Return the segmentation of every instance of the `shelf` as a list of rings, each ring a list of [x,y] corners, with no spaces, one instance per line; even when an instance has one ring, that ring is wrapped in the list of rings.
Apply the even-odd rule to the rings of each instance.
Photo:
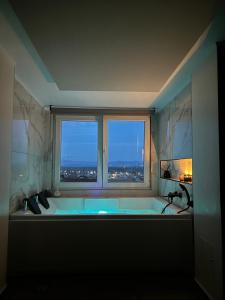
[[[165,177],[160,177],[160,178],[165,180],[177,182],[185,184],[192,185],[192,182],[187,182],[174,179],[164,178]]]

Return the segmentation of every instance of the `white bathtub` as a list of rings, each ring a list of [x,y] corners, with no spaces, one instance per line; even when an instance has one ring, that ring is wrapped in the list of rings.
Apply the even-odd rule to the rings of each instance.
[[[41,208],[43,214],[35,215],[28,211],[18,211],[10,216],[9,227],[9,275],[14,275],[33,272],[52,273],[117,272],[177,273],[193,273],[193,248],[192,217],[190,213],[176,214],[181,209],[172,205],[166,209],[165,215],[161,215],[162,208],[168,203],[164,200],[159,198],[120,198],[98,199],[76,198],[49,198],[50,209]]]
[[[155,198],[151,197],[139,198],[134,198],[66,198],[48,198],[50,208],[46,209],[40,204],[39,204],[42,214],[37,216],[33,214],[30,210],[24,211],[24,209],[19,210],[11,216],[11,219],[21,218],[23,216],[33,216],[37,217],[44,216],[78,216],[90,216],[95,215],[99,216],[104,215],[108,216],[117,215],[121,216],[134,215],[160,215],[164,207],[168,204],[166,200],[161,198]],[[184,215],[185,218],[189,218],[192,216],[187,211],[183,212],[179,215],[176,214],[182,209],[174,205],[171,205],[165,209],[164,215],[175,215],[180,216]]]

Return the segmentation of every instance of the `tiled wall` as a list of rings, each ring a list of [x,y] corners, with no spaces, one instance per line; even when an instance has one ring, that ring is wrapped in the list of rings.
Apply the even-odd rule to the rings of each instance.
[[[19,82],[15,80],[14,89],[12,139],[12,169],[11,186],[10,209],[11,212],[18,208],[22,203],[23,198],[39,191],[46,187],[47,177],[46,167],[47,167],[46,161],[48,157],[48,150],[45,142],[48,137],[49,131],[49,124],[50,118],[49,111],[43,108],[24,88]]]
[[[188,86],[168,105],[159,113],[159,160],[173,159],[180,158],[192,158],[192,109],[191,90],[191,86]],[[162,196],[166,195],[170,192],[180,190],[179,184],[173,181],[164,179],[159,179],[159,194]],[[185,207],[186,203],[186,198],[184,197],[181,199],[174,199],[174,202],[181,207]],[[185,185],[189,191],[192,195],[192,186],[187,184]]]

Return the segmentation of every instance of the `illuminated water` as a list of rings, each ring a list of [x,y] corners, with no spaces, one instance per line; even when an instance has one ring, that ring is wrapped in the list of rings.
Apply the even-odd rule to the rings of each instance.
[[[136,210],[132,209],[107,209],[97,210],[93,209],[73,210],[68,210],[56,209],[55,214],[58,215],[115,215],[119,214],[132,215],[140,215],[158,214],[160,213],[155,210],[151,209],[140,209]]]

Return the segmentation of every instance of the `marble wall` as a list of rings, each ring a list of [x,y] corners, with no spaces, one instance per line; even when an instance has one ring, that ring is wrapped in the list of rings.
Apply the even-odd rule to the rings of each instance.
[[[49,111],[42,107],[25,89],[19,82],[15,80],[14,89],[13,111],[12,146],[11,186],[10,211],[12,212],[19,208],[22,204],[22,199],[32,194],[40,191],[44,188],[47,188],[49,183],[48,177],[50,176],[47,171],[48,163],[47,165],[49,151],[47,142],[49,135],[49,128],[50,116]]]
[[[192,107],[191,90],[191,86],[189,85],[169,104],[161,111],[160,111],[158,116],[159,120],[159,160],[175,159],[184,158],[192,158]],[[164,196],[173,191],[180,190],[179,183],[174,181],[159,178],[159,195]],[[182,208],[186,206],[186,196],[181,199],[174,199],[175,203]],[[192,194],[192,185],[186,184],[187,189],[189,190],[190,194]]]
[[[21,206],[23,198],[47,188],[51,189],[52,165],[51,136],[50,132],[51,124],[50,115],[49,111],[44,108],[32,97],[18,81],[15,81],[14,90],[13,112],[12,147],[12,170],[10,207],[10,211],[13,212]],[[188,158],[192,157],[192,126],[191,119],[192,115],[191,108],[191,87],[189,86],[157,115],[159,131],[157,137],[159,148],[158,156],[159,160],[179,158]],[[159,193],[161,196],[166,195],[171,191],[180,190],[178,183],[164,179],[159,179]],[[186,205],[186,198],[175,200],[175,203],[183,207]],[[153,176],[154,186],[157,180],[156,172]],[[191,185],[186,186],[192,195],[192,189]],[[154,188],[154,193],[158,190]]]

